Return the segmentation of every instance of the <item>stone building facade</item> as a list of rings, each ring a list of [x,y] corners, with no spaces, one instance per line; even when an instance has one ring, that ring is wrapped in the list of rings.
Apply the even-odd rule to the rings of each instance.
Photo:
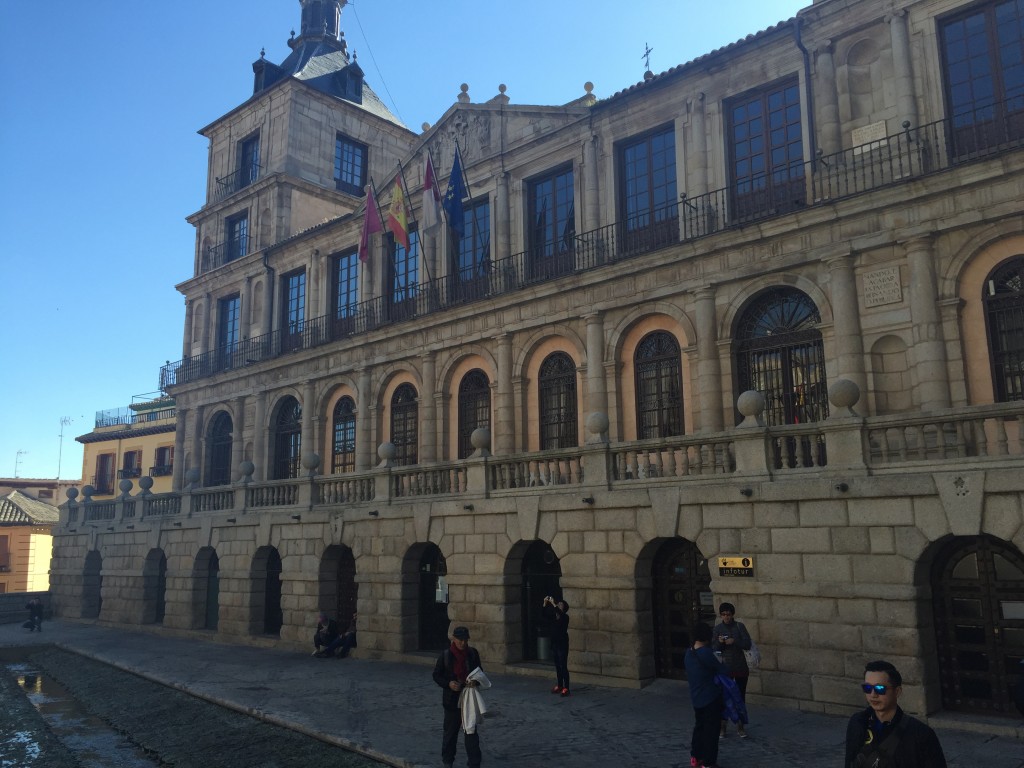
[[[576,679],[630,686],[681,675],[691,624],[714,619],[719,601],[732,600],[764,653],[749,691],[782,704],[832,712],[863,705],[857,686],[865,661],[885,656],[902,668],[908,709],[1010,713],[1009,690],[1024,652],[1022,280],[1024,276],[1024,72],[1020,65],[1024,7],[1018,2],[820,0],[786,21],[604,98],[585,92],[562,106],[515,105],[502,85],[494,97],[473,102],[467,86],[435,125],[411,132],[373,94],[339,34],[343,0],[302,0],[303,27],[284,63],[255,62],[253,97],[204,129],[211,151],[206,205],[189,219],[198,229],[193,274],[178,286],[187,303],[182,359],[162,370],[162,384],[177,402],[174,491],[96,502],[88,492],[64,505],[51,574],[55,609],[62,615],[275,646],[305,647],[315,610],[360,614],[360,653],[392,659],[437,651],[453,622],[468,624],[489,668],[543,675],[547,649],[540,598],[557,593],[572,605],[570,667]],[[366,260],[358,257],[371,179],[385,213],[403,177],[412,223],[408,248],[389,234],[369,234]],[[420,194],[429,154],[447,214],[435,225]]]

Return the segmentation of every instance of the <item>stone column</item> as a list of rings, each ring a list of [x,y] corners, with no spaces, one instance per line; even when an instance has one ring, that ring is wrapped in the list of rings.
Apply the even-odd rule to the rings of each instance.
[[[183,358],[187,358],[191,355],[194,315],[194,303],[186,298],[185,301],[185,320],[183,344],[182,353]]]
[[[262,311],[261,328],[261,334],[268,334],[272,329],[272,317],[274,301],[275,279],[274,273],[268,270],[265,275],[264,298]],[[256,465],[259,466],[259,461]]]
[[[245,396],[239,396],[232,399],[233,410],[235,414],[233,422],[233,429],[231,459],[231,476],[234,481],[240,463],[244,460],[245,410]]]
[[[867,392],[863,342],[861,330],[857,289],[853,266],[854,256],[850,253],[824,259],[830,273],[832,303],[834,312],[834,330],[833,334],[836,350],[837,378],[846,378],[855,383],[861,392]]]
[[[421,356],[422,391],[419,393],[418,404],[420,419],[420,430],[418,451],[420,463],[428,463],[436,461],[438,456],[437,440],[438,436],[435,395],[435,355],[432,351]]]
[[[494,254],[495,260],[500,260],[508,257],[511,252],[510,229],[509,178],[508,172],[502,172],[497,179],[495,198],[495,245]]]
[[[253,462],[255,466],[253,480],[266,480],[270,474],[267,467],[267,453],[266,438],[267,434],[266,399],[266,391],[259,391],[255,396],[255,402],[253,432]]]
[[[515,434],[512,378],[512,338],[509,333],[497,337],[497,380],[495,390],[495,422],[492,438],[492,444],[496,453],[500,455],[509,455],[515,452]]]
[[[584,219],[582,223],[582,231],[591,231],[597,229],[601,226],[600,217],[600,205],[599,196],[600,192],[599,169],[598,135],[593,135],[585,142],[584,151],[583,182]]]
[[[931,236],[922,236],[904,243],[909,267],[909,286],[911,315],[913,327],[913,346],[911,350],[917,387],[917,397],[920,408],[925,411],[948,408],[951,404],[945,347],[938,304],[939,300],[934,256]]]
[[[715,298],[717,293],[712,285],[698,289],[695,293],[696,324],[698,360],[697,381],[700,406],[698,420],[698,428],[704,432],[719,432],[724,428],[721,368],[718,345]]]
[[[905,120],[913,127],[918,127],[918,120],[916,96],[914,86],[913,68],[909,37],[907,14],[906,9],[901,9],[886,16],[886,20],[890,26],[891,43],[893,54],[893,66],[898,115],[897,119],[901,126]]]
[[[318,452],[318,442],[315,430],[315,413],[316,407],[314,382],[306,379],[303,383],[301,427],[302,431],[300,458],[310,452]]]
[[[204,302],[206,309],[205,316],[200,331],[200,353],[204,353],[210,350],[210,330],[215,321],[214,320],[215,309],[213,305],[211,294],[208,292],[204,294]]]
[[[831,40],[827,40],[817,49],[817,77],[815,83],[818,86],[816,90],[819,124],[820,148],[823,154],[827,156],[840,152],[842,148],[842,140],[835,66],[834,59],[834,46]]]
[[[708,170],[705,101],[705,96],[704,92],[699,92],[691,101],[692,108],[691,127],[692,162],[690,163],[693,183],[692,189],[693,193],[690,197],[700,196],[708,192]]]
[[[370,373],[368,369],[364,368],[358,371],[358,380],[356,432],[356,471],[369,470],[374,465],[372,460],[376,453],[376,447],[372,445],[371,426],[371,405],[372,401]]]
[[[608,408],[606,383],[604,377],[604,325],[601,313],[595,312],[584,316],[587,326],[587,400],[585,408],[584,421],[592,413],[599,413],[607,415]]]
[[[183,481],[185,466],[186,421],[191,417],[191,409],[176,407],[175,437],[172,487],[173,491],[180,491],[184,485]]]
[[[199,484],[202,485],[205,480],[203,476],[204,454],[204,432],[203,418],[205,409],[204,406],[198,406],[194,408],[193,430],[191,443],[189,469],[196,469],[200,471]]]

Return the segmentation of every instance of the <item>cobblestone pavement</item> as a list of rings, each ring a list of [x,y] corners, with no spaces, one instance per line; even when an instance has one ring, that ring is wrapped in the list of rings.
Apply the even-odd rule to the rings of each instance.
[[[432,659],[425,657],[405,664],[357,657],[343,660],[313,658],[303,653],[245,647],[63,621],[49,623],[43,636],[29,634],[16,625],[0,625],[0,646],[50,642],[217,703],[407,768],[440,765],[440,692],[430,677]],[[579,685],[567,699],[550,695],[548,680],[512,675],[491,675],[494,687],[485,693],[489,713],[480,735],[486,765],[514,768],[555,765],[571,768],[618,766],[642,768],[672,768],[689,765],[688,745],[693,716],[685,683],[661,680],[641,690]],[[841,766],[846,718],[751,703],[750,739],[738,740],[733,733],[723,742],[719,760],[725,768],[768,768],[781,765],[814,768]],[[1024,768],[1024,724],[1019,720],[996,720],[998,735],[950,728],[948,715],[932,718],[951,767]],[[851,705],[859,704],[857,693],[852,691]],[[254,754],[250,766],[263,766]],[[459,765],[464,758],[460,744]]]

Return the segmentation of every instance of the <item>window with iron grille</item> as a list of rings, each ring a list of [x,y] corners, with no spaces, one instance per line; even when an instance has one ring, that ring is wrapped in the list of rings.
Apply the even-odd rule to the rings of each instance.
[[[166,476],[171,474],[173,470],[173,464],[174,446],[163,446],[157,448],[155,452],[154,465],[151,469],[150,476]]]
[[[332,474],[351,472],[355,470],[356,420],[354,399],[345,395],[337,403],[334,409],[332,418],[333,430]]]
[[[336,137],[334,165],[334,177],[337,189],[360,197],[365,195],[367,167],[367,146],[341,134]]]
[[[542,362],[538,377],[538,395],[540,410],[540,449],[544,450],[571,447],[578,445],[576,366],[571,357],[563,352],[557,352],[550,355]]]
[[[233,435],[233,424],[231,416],[227,412],[221,411],[211,421],[207,438],[207,445],[206,486],[217,486],[231,484],[231,466]]]
[[[396,452],[394,461],[396,465],[415,465],[418,461],[418,411],[417,392],[411,384],[406,383],[399,386],[393,395],[391,401],[391,442],[395,446]]]
[[[225,263],[235,260],[247,255],[249,242],[248,229],[248,211],[226,219],[225,226],[225,252],[224,257]]]
[[[953,153],[960,157],[1024,138],[1024,0],[1005,0],[975,6],[968,11],[943,20],[941,27],[941,39],[945,93],[952,126]]]
[[[678,202],[674,134],[672,126],[668,126],[624,143],[618,147],[620,228],[620,250],[624,252],[654,249],[678,240]]]
[[[732,186],[733,217],[738,221],[790,211],[806,204],[802,134],[800,92],[797,78],[791,78],[731,100],[727,106],[729,132],[730,182]]]
[[[302,407],[294,397],[288,396],[279,404],[274,425],[274,468],[273,479],[286,479],[299,477],[301,462],[301,447],[302,431],[301,427]]]
[[[995,402],[1015,401],[1024,399],[1024,256],[1017,256],[1002,264],[990,274],[984,285],[984,300],[988,341],[993,381]]]
[[[743,312],[737,326],[734,345],[737,374],[737,395],[748,390],[756,390],[765,396],[764,420],[769,425],[778,425],[817,422],[827,418],[829,411],[822,339],[819,329],[820,313],[810,298],[799,290],[788,288],[775,288],[758,295]]]
[[[491,265],[490,238],[490,207],[488,198],[465,205],[463,209],[463,229],[461,237],[452,239],[452,259],[460,294],[470,299],[485,295],[487,290]]]
[[[458,429],[458,458],[466,458],[475,451],[471,441],[473,430],[490,427],[490,382],[482,370],[476,369],[467,373],[460,382],[458,397],[459,424]]]
[[[335,320],[343,320],[355,316],[359,296],[358,291],[358,255],[356,249],[336,256],[333,261],[332,304]]]
[[[236,189],[240,189],[251,184],[259,178],[259,152],[260,146],[258,133],[245,139],[239,143],[238,156],[238,181]]]
[[[532,274],[539,277],[551,277],[569,272],[574,268],[575,222],[573,169],[570,165],[528,183],[528,195],[529,249]]]
[[[638,439],[645,439],[683,435],[683,402],[680,347],[674,336],[668,332],[656,331],[644,337],[638,346],[634,356]]]
[[[122,457],[122,470],[121,475],[122,479],[129,478],[138,478],[141,474],[142,454],[142,450],[126,451]]]

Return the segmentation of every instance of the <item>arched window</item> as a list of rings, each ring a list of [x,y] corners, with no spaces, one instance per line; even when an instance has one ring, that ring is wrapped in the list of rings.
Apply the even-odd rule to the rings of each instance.
[[[301,429],[302,407],[294,397],[288,396],[282,400],[277,409],[277,417],[274,424],[274,443],[273,479],[285,479],[299,477],[301,463]]]
[[[333,433],[332,474],[355,471],[355,433],[356,429],[355,404],[351,397],[343,396],[337,403],[333,412]]]
[[[231,481],[231,465],[233,424],[231,417],[227,412],[221,411],[214,418],[209,427],[207,437],[206,486],[228,485]]]
[[[418,406],[416,389],[411,385],[406,383],[399,386],[395,391],[391,401],[391,441],[396,449],[394,462],[398,465],[412,465],[418,463]]]
[[[684,434],[680,349],[677,341],[670,333],[658,331],[649,334],[640,341],[634,356],[638,439],[678,436]]]
[[[776,425],[817,422],[828,417],[827,387],[821,334],[817,327],[821,320],[817,307],[805,293],[791,288],[776,288],[758,295],[746,309],[738,322],[734,348],[737,372],[737,396],[748,389],[763,393],[766,402],[764,417],[767,425]]]
[[[474,450],[471,441],[472,432],[478,428],[490,428],[490,387],[488,378],[483,371],[476,369],[466,374],[461,380],[458,395],[458,458],[465,458],[471,455]]]
[[[557,352],[550,355],[542,362],[538,377],[540,417],[540,449],[544,450],[578,446],[576,375],[576,367],[571,357],[563,352]]]
[[[990,275],[985,284],[983,297],[994,390],[994,398],[997,403],[1024,399],[1024,257],[1018,256],[1002,264]]]

